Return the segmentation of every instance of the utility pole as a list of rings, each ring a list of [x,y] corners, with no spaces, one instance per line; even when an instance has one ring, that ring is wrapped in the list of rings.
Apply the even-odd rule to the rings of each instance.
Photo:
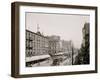
[[[73,57],[74,53],[73,48],[73,43],[72,46],[72,66],[73,64]]]

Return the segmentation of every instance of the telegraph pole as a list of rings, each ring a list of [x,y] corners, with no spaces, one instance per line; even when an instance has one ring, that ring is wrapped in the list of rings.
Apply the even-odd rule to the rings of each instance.
[[[72,46],[72,66],[73,64],[73,44]]]
[[[74,52],[73,48],[74,48],[72,43],[72,66],[73,64],[73,58]]]

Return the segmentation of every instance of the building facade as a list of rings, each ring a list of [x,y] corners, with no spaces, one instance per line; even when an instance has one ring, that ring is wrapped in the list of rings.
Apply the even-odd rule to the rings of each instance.
[[[85,48],[87,42],[89,42],[89,28],[90,24],[89,23],[85,23],[83,28],[82,31],[83,35],[83,39],[82,43]]]
[[[89,64],[90,62],[90,55],[89,51],[90,53],[89,46],[90,48],[90,43],[89,36],[90,36],[89,32],[90,24],[89,23],[85,23],[83,29],[82,28],[83,38],[82,45],[80,51],[81,55],[80,53],[79,61],[80,60],[79,64]]]
[[[26,30],[26,57],[31,57],[32,56],[39,55],[48,54],[48,38],[44,36],[39,32],[35,33],[28,30]]]
[[[60,37],[58,36],[50,36],[48,37],[49,45],[49,53],[50,55],[54,55],[58,53],[60,50]]]

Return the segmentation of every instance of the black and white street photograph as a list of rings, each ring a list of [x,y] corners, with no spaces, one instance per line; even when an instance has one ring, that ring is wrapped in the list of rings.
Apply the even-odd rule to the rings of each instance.
[[[45,76],[66,75],[78,74],[93,73],[97,73],[97,68],[98,50],[98,43],[97,38],[98,40],[97,34],[98,36],[97,17],[97,7],[93,6],[72,5],[57,4],[37,3],[17,2],[16,2],[12,4],[12,53],[11,60],[12,58],[12,76],[19,77],[36,77]]]
[[[26,32],[25,30],[26,36],[26,56],[25,60],[26,62],[26,67],[50,66],[59,66],[76,65],[80,65],[89,64],[90,60],[89,47],[89,15],[80,15],[74,14],[76,15],[66,14],[59,14],[41,13],[35,13],[27,12],[25,13],[26,23]]]

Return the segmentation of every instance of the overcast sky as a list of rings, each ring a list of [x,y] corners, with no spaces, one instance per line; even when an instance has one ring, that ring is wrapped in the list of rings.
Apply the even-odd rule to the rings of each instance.
[[[80,48],[82,41],[82,29],[84,26],[85,22],[89,22],[89,16],[85,15],[69,15],[65,14],[67,15],[61,14],[52,14],[36,13],[26,13],[26,29],[27,29],[33,32],[37,32],[37,24],[39,24],[40,29],[38,30],[46,36],[55,35],[56,35],[60,36],[62,40],[68,40],[66,41],[72,40],[75,47]]]

